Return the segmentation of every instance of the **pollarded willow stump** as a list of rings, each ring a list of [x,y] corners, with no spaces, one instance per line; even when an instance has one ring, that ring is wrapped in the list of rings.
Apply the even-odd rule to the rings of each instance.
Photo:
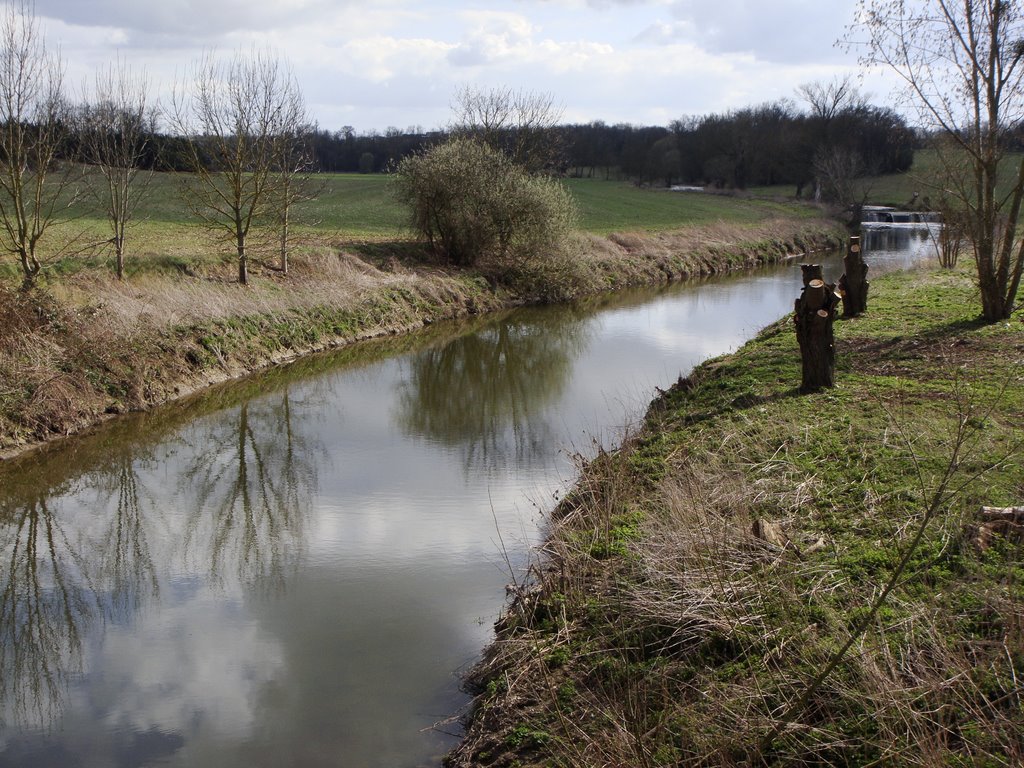
[[[867,279],[868,265],[864,262],[859,235],[850,238],[850,244],[844,260],[845,272],[839,280],[839,293],[842,297],[843,307],[843,317],[851,317],[861,314],[866,311],[869,286]]]
[[[804,289],[795,303],[794,321],[802,360],[801,392],[811,392],[834,386],[835,359],[833,325],[836,307],[840,298],[833,284],[828,284],[824,281],[821,264],[803,264],[802,268]]]

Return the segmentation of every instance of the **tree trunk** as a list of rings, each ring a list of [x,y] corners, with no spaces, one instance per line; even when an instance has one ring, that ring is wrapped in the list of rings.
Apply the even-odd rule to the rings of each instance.
[[[27,250],[22,250],[19,254],[19,258],[21,263],[23,280],[22,289],[27,290],[34,286],[36,278],[41,270],[41,265],[35,255]]]
[[[245,249],[244,237],[239,236],[237,240],[238,268],[238,280],[241,285],[246,285],[248,281],[247,276],[247,257]]]
[[[289,225],[289,205],[286,203],[283,208],[282,215],[281,237],[280,248],[280,264],[281,270],[284,275],[288,275],[288,247]]]
[[[993,257],[990,252],[986,257],[983,250],[982,254],[976,251],[976,258],[979,290],[982,306],[982,314],[985,321],[991,323],[1005,319],[1010,314],[1004,300],[1004,294],[992,263]]]
[[[869,283],[866,278],[869,266],[864,262],[861,247],[859,236],[850,237],[850,244],[844,260],[845,272],[839,280],[839,293],[842,297],[843,309],[843,317],[853,317],[866,312]]]
[[[802,373],[801,392],[811,392],[833,387],[835,358],[833,326],[835,311],[839,298],[834,285],[825,283],[822,277],[822,265],[802,264],[804,287],[800,297],[795,302],[794,322],[801,355]]]

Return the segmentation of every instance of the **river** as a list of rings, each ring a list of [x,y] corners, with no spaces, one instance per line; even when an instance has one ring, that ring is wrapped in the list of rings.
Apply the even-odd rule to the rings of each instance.
[[[702,360],[733,349],[791,309],[801,281],[795,264],[699,283],[607,296],[570,307],[525,309],[460,325],[440,325],[414,337],[321,355],[156,411],[118,420],[90,434],[0,466],[0,766],[218,766],[436,766],[458,734],[457,713],[468,703],[458,680],[489,639],[513,570],[521,571],[542,530],[543,514],[574,479],[574,456],[614,444],[655,394]],[[919,230],[890,228],[868,232],[865,251],[874,272],[924,258],[931,246]],[[841,270],[833,256],[825,276],[835,281]]]

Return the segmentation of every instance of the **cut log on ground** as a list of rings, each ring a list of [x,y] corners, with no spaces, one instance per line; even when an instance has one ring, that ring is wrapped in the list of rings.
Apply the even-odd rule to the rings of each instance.
[[[835,285],[824,282],[821,264],[805,264],[801,265],[804,287],[800,297],[795,302],[794,322],[801,355],[802,367],[801,392],[811,392],[833,387],[835,360],[833,326],[836,307],[840,298],[835,291]]]
[[[843,317],[851,317],[861,314],[867,310],[867,300],[870,283],[867,281],[868,265],[864,262],[859,235],[850,238],[850,243],[844,261],[845,272],[839,280],[839,292],[842,297],[843,307]]]
[[[969,533],[973,546],[980,551],[988,549],[992,544],[996,536],[1024,538],[1024,506],[1004,507],[996,507],[982,506],[978,514],[980,522],[971,526]]]

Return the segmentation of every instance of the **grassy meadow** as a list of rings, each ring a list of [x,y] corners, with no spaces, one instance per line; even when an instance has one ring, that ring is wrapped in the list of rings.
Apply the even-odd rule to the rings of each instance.
[[[579,229],[599,237],[615,232],[665,232],[703,225],[734,224],[741,227],[781,217],[809,218],[821,214],[816,209],[790,202],[734,196],[675,193],[660,189],[639,188],[627,182],[592,179],[569,179],[565,181],[579,205]],[[315,174],[308,183],[311,199],[294,207],[292,226],[294,242],[299,247],[387,244],[414,240],[406,209],[393,197],[390,177],[380,174]],[[182,270],[232,255],[232,245],[222,234],[204,227],[189,208],[182,193],[183,177],[162,172],[149,179],[141,202],[134,214],[125,243],[128,274],[153,271]],[[46,267],[43,279],[87,268],[104,266],[113,259],[105,216],[84,194],[63,211],[39,244]],[[278,247],[271,232],[254,232],[250,242],[255,258],[273,259]],[[13,256],[0,262],[0,275],[11,280],[21,279]]]
[[[660,188],[639,187],[627,181],[578,178],[564,180],[578,204],[580,231],[601,237],[616,233],[663,233],[710,225],[734,225],[740,228],[779,218],[806,219],[821,215],[821,209],[793,198],[793,185],[751,188],[735,195],[673,192]],[[406,209],[393,197],[390,177],[383,174],[315,174],[308,183],[310,199],[296,206],[293,215],[293,241],[297,247],[354,246],[364,252],[395,252],[388,244],[409,243],[414,239]],[[188,206],[183,195],[183,176],[165,173],[152,176],[127,236],[128,273],[186,269],[232,257],[232,244],[219,232],[204,227]],[[84,194],[75,204],[65,208],[39,245],[50,276],[105,265],[112,260],[105,217]],[[940,165],[933,150],[918,150],[913,167],[907,173],[864,178],[858,186],[869,202],[899,206],[908,204],[916,191],[922,197],[935,195],[934,181]],[[272,231],[253,232],[249,245],[255,259],[273,260],[278,247]],[[0,259],[0,278],[20,279],[14,258]],[[1005,165],[1008,178],[1018,157],[1012,156]]]
[[[915,192],[921,196],[915,206],[922,209],[926,204],[922,201],[925,196],[935,199],[938,194],[937,179],[941,177],[942,167],[936,152],[930,149],[916,150],[912,167],[904,173],[864,177],[853,185],[858,195],[865,196],[869,203],[903,207],[913,199]],[[792,200],[795,190],[794,185],[776,185],[749,188],[746,192],[757,199]],[[1003,161],[1000,179],[1004,192],[1016,176],[1021,158],[1020,154],[1009,154]]]
[[[690,226],[722,222],[745,224],[780,216],[797,216],[808,217],[821,214],[817,210],[790,203],[713,194],[674,192],[663,189],[640,188],[627,182],[605,181],[594,179],[568,179],[567,184],[578,204],[582,230],[596,234],[606,234],[624,231],[666,231]]]

